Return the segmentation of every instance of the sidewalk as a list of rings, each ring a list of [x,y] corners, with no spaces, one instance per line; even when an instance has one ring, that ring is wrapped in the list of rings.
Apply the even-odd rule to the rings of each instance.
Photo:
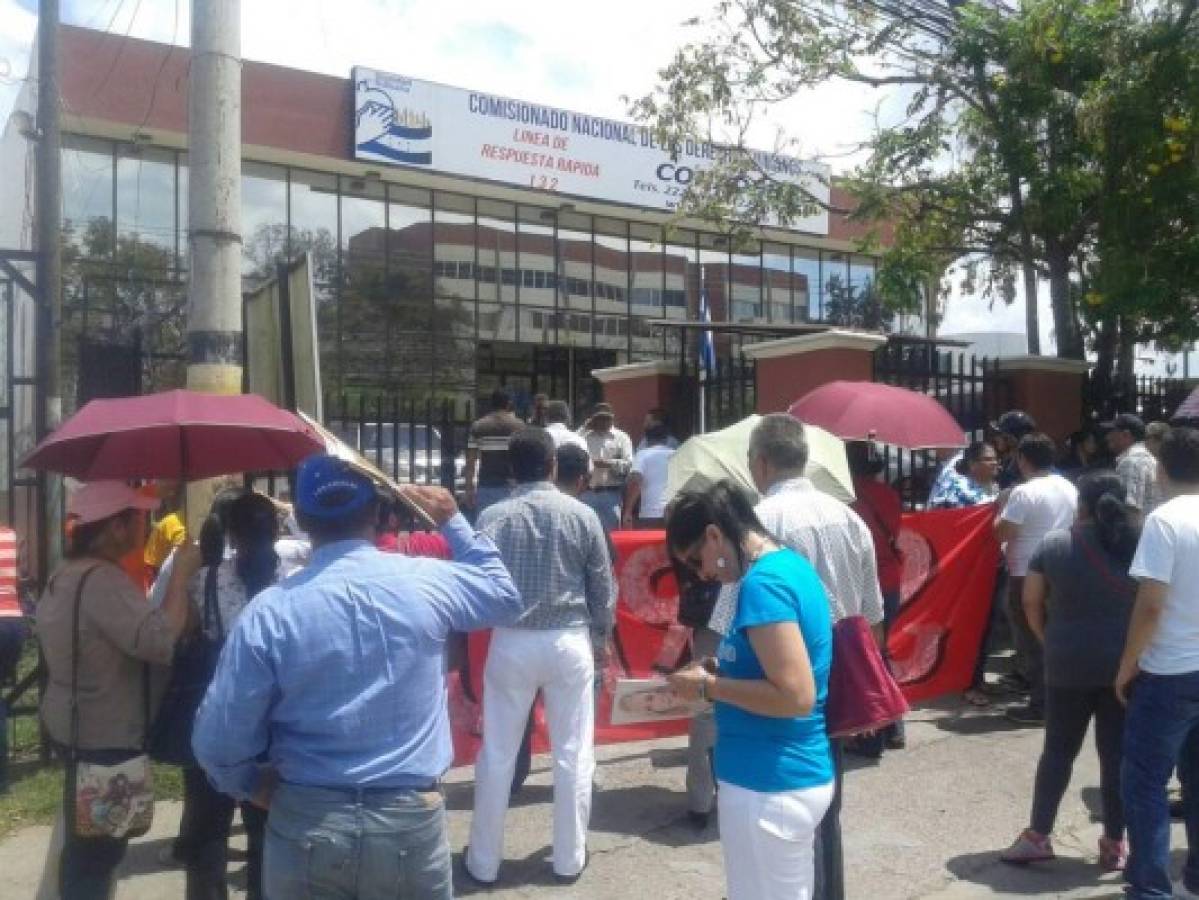
[[[1010,725],[998,711],[979,713],[954,704],[919,709],[909,722],[909,749],[888,755],[880,764],[858,764],[847,776],[843,822],[849,898],[894,900],[1020,897],[1123,898],[1117,876],[1100,877],[1095,862],[1099,829],[1089,809],[1097,803],[1097,763],[1088,740],[1063,805],[1055,841],[1060,860],[1028,869],[1005,866],[995,858],[1025,824],[1042,732]],[[600,748],[600,779],[592,821],[589,868],[575,886],[566,889],[551,879],[548,861],[550,780],[547,757],[536,757],[533,777],[509,814],[505,863],[497,890],[476,891],[456,873],[457,895],[505,898],[579,898],[583,900],[718,900],[723,897],[723,870],[715,824],[698,834],[685,817],[683,739]],[[183,877],[178,870],[162,872],[156,856],[174,835],[178,823],[179,803],[159,804],[154,831],[131,847],[116,900],[159,900],[183,896]],[[0,870],[5,900],[34,900],[50,829],[27,828],[0,845]],[[457,858],[468,834],[472,793],[471,768],[452,771],[447,784],[451,842]],[[1174,828],[1175,857],[1180,865],[1185,839],[1180,825]],[[233,864],[235,885],[244,885],[244,862]]]

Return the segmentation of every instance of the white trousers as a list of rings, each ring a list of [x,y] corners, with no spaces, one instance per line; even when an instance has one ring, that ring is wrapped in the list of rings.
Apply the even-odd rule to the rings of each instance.
[[[727,882],[727,900],[811,900],[814,886],[813,837],[833,799],[834,784],[787,792],[761,793],[720,781],[717,796],[719,825]]]
[[[585,861],[587,827],[590,815],[592,780],[595,768],[594,739],[593,649],[586,627],[558,630],[494,629],[484,672],[484,714],[482,746],[475,764],[475,798],[466,864],[471,874],[481,881],[496,879],[503,852],[503,834],[514,769],[526,722],[537,691],[542,691],[553,759],[553,871],[568,878],[581,872]]]

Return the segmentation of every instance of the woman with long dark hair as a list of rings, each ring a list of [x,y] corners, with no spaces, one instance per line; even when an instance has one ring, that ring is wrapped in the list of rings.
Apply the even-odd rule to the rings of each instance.
[[[1004,862],[1021,864],[1055,857],[1049,837],[1075,761],[1091,721],[1095,721],[1103,812],[1103,835],[1099,840],[1099,865],[1105,871],[1121,870],[1125,861],[1124,818],[1119,783],[1125,710],[1113,689],[1135,599],[1136,582],[1127,574],[1139,539],[1139,527],[1126,501],[1126,489],[1115,472],[1093,472],[1079,480],[1079,509],[1073,529],[1049,533],[1031,561],[1024,587],[1023,602],[1029,626],[1044,645],[1046,684],[1046,717],[1044,746],[1037,770],[1030,825],[1002,855]]]
[[[277,511],[270,499],[258,493],[242,493],[233,497],[219,497],[201,533],[201,544],[205,551],[205,566],[188,582],[187,591],[204,638],[219,645],[244,609],[257,594],[280,579],[280,559],[274,547],[279,532]],[[187,868],[186,900],[227,900],[226,875],[229,838],[236,801],[215,791],[202,769],[195,765],[184,767],[184,813],[175,853]],[[247,895],[252,900],[261,898],[261,865],[266,812],[248,803],[239,804],[248,842]]]
[[[952,465],[954,477],[941,480],[929,501],[929,509],[953,509],[979,505],[994,500],[999,492],[997,481],[1000,468],[999,456],[993,445],[986,441],[975,441],[969,445]]]
[[[834,796],[834,775],[824,716],[832,654],[832,618],[825,590],[811,565],[794,551],[782,548],[766,531],[744,494],[726,480],[703,492],[683,493],[672,502],[666,525],[667,548],[672,558],[705,580],[729,584],[740,582],[736,610],[728,633],[719,646],[716,659],[697,661],[668,677],[671,684],[683,698],[713,701],[717,726],[714,760],[719,787],[717,802],[729,900],[808,900],[814,881],[813,837]]]

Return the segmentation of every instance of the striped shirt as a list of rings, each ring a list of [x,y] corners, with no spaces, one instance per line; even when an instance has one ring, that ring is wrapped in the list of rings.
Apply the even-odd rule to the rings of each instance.
[[[616,590],[604,531],[595,512],[546,481],[518,485],[511,498],[488,507],[479,517],[478,529],[493,540],[524,602],[524,612],[511,627],[544,630],[588,626],[596,639],[604,642],[612,627]]]
[[[0,617],[23,617],[24,613],[20,605],[18,561],[18,536],[12,528],[0,527]]]

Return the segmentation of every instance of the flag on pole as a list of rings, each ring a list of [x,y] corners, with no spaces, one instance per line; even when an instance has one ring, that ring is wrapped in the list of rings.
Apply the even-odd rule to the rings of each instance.
[[[705,380],[714,373],[716,366],[716,356],[712,329],[704,329],[699,332],[700,338],[698,350],[699,368]],[[699,315],[700,321],[707,324],[711,324],[711,318],[709,300],[702,263],[700,269],[701,282],[699,300]]]

